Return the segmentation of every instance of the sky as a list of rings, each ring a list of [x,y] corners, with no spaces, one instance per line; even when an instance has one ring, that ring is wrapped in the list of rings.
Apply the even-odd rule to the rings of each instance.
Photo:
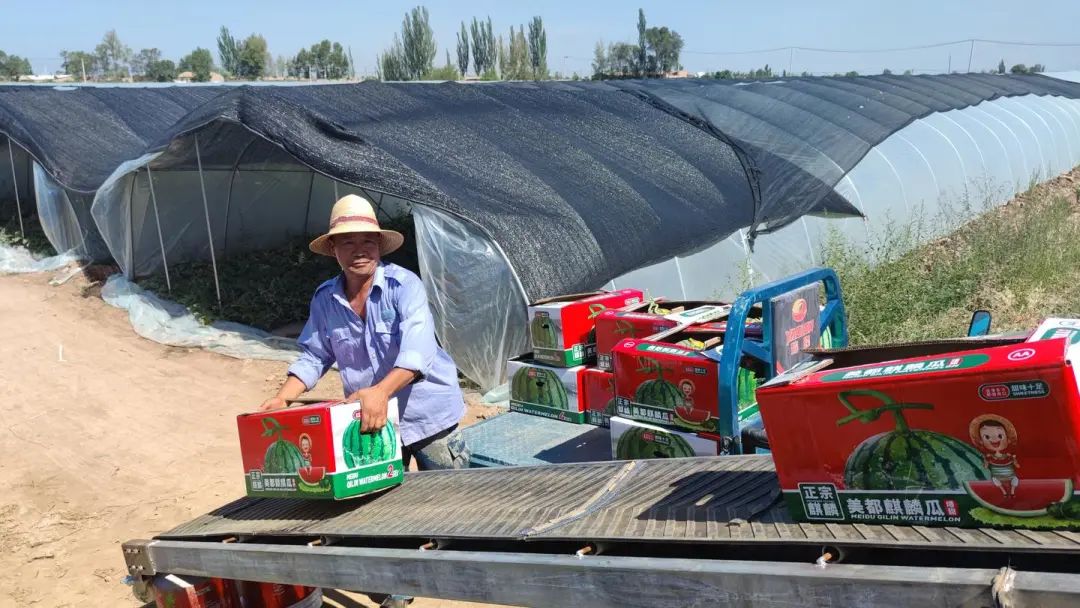
[[[643,8],[650,26],[664,25],[680,33],[685,42],[681,63],[688,71],[745,70],[769,64],[776,71],[824,73],[842,72],[879,73],[883,69],[939,72],[971,69],[992,69],[1003,58],[1008,65],[1043,63],[1050,71],[1080,70],[1080,3],[1076,0],[913,0],[878,2],[872,0],[706,1],[535,0],[528,2],[481,0],[426,0],[439,51],[437,64],[444,62],[446,49],[455,58],[456,33],[462,20],[491,16],[497,36],[537,15],[543,16],[548,40],[548,67],[565,75],[589,75],[596,42],[636,42],[637,8]],[[60,50],[93,50],[106,31],[114,28],[121,40],[135,51],[154,46],[174,61],[198,46],[215,50],[219,26],[226,25],[237,39],[257,32],[266,38],[273,56],[289,56],[325,37],[351,48],[359,74],[374,74],[377,54],[390,44],[405,14],[417,1],[310,0],[306,2],[270,0],[184,0],[177,2],[110,0],[0,0],[0,50],[29,58],[37,74],[60,70]],[[889,50],[972,38],[1057,46],[1022,46],[984,42],[955,44],[919,50]]]

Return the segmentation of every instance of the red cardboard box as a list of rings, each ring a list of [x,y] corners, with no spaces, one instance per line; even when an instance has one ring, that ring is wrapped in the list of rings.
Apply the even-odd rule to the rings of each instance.
[[[156,608],[242,608],[235,581],[226,579],[171,575],[157,575],[152,583]]]
[[[641,309],[647,308],[648,302],[630,309],[604,311],[597,316],[595,322],[597,368],[609,371],[613,370],[612,352],[616,344],[625,339],[643,339],[676,326],[678,321],[676,316],[653,314]],[[681,307],[687,311],[706,306],[724,306],[726,303],[701,301],[668,301],[660,299],[656,302],[668,310]],[[708,332],[723,331],[726,327],[726,321],[698,323],[687,330]],[[760,334],[760,322],[758,322],[758,331]]]
[[[1074,361],[1080,361],[1080,346],[1069,348],[1066,339],[1022,343],[1019,339],[989,338],[827,352],[799,365],[757,391],[780,483],[791,514],[799,521],[883,523],[952,526],[996,526],[1026,528],[1080,528],[1080,497],[1073,492],[1080,482],[1080,405]]]
[[[595,368],[586,368],[579,376],[580,394],[585,416],[584,422],[598,426],[609,427],[609,418],[615,414],[615,379],[613,373]]]
[[[610,419],[613,460],[622,460],[715,456],[719,453],[720,437],[712,434],[698,434],[678,431],[615,416]]]
[[[514,411],[580,424],[584,421],[583,405],[580,396],[580,375],[586,368],[582,366],[567,368],[555,367],[541,364],[526,356],[510,360],[507,364],[507,373],[510,380],[510,409]]]
[[[317,608],[323,605],[321,589],[297,585],[244,581],[236,581],[244,608]]]
[[[396,427],[398,416],[396,399],[390,399],[387,424],[380,433],[361,433],[361,404],[333,402],[239,415],[237,420],[247,493],[251,496],[339,499],[363,495],[399,484],[403,478],[400,438]]]
[[[705,332],[682,332],[661,341],[648,340],[623,340],[614,348],[616,412],[620,417],[669,426],[693,432],[716,432],[720,417],[730,417],[730,412],[722,412],[719,397],[720,378],[719,369],[720,346],[698,351],[679,346],[675,343],[689,336],[701,341],[721,334],[714,331],[711,335]],[[756,386],[753,370],[741,369],[739,373],[740,393],[739,420],[745,420],[758,411],[752,389]]]
[[[595,358],[595,341],[594,326],[595,318],[604,311],[640,303],[642,299],[642,292],[634,289],[625,289],[614,292],[561,296],[535,302],[528,307],[530,333],[534,359],[545,364],[563,367],[571,367],[583,364]]]

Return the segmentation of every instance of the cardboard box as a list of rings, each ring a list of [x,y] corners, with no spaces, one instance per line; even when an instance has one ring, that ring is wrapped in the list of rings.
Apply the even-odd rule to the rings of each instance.
[[[533,358],[542,363],[562,367],[570,367],[581,365],[594,359],[596,342],[594,324],[596,317],[604,311],[636,304],[642,302],[642,292],[634,289],[625,289],[614,292],[561,296],[535,302],[528,307],[529,324]]]
[[[676,326],[682,319],[678,314],[660,315],[647,312],[648,302],[636,307],[628,307],[621,310],[610,310],[600,313],[595,320],[597,368],[609,371],[613,370],[612,352],[616,344],[625,339],[643,339]],[[723,302],[693,301],[668,301],[660,299],[657,303],[667,309],[683,308],[690,311],[704,307],[725,306]],[[699,323],[687,329],[689,331],[716,332],[726,330],[726,321]],[[760,335],[761,329],[760,320],[755,320],[753,325],[748,325],[747,333]]]
[[[953,526],[994,526],[1024,528],[1080,528],[1080,496],[1074,493],[1080,482],[1080,403],[1074,362],[1080,361],[1080,348],[1061,338],[1023,343],[1023,337],[970,339],[822,352],[757,391],[778,475],[789,510],[798,521]]]
[[[595,368],[587,368],[580,373],[580,395],[585,416],[584,422],[592,425],[608,427],[610,417],[615,414],[615,379],[613,373]]]
[[[714,331],[711,335],[706,332],[682,332],[662,340],[624,340],[614,348],[616,412],[621,417],[659,424],[694,432],[717,432],[720,419],[731,419],[731,413],[728,406],[721,407],[719,396],[721,382],[719,364],[722,345],[702,350],[693,350],[676,344],[687,337],[702,340],[723,335]],[[738,420],[745,420],[758,411],[753,390],[756,384],[754,372],[748,369],[739,369],[740,394]]]
[[[583,406],[580,397],[579,376],[586,368],[582,366],[563,368],[544,365],[526,356],[510,360],[507,364],[507,374],[510,379],[510,409],[514,411],[580,424],[584,422]]]
[[[152,583],[156,608],[241,608],[241,602],[235,582],[227,579],[189,576],[181,576],[169,574],[155,576]]]
[[[401,483],[403,476],[400,439],[397,429],[397,399],[390,399],[387,424],[381,433],[360,433],[361,403],[328,402],[279,410],[238,415],[237,422],[248,496],[307,498],[312,499],[340,499],[358,496],[385,489]]]
[[[1048,318],[1041,323],[1029,337],[1027,341],[1038,341],[1059,338],[1067,338],[1070,345],[1080,343],[1080,319]]]
[[[241,602],[244,608],[318,608],[323,605],[323,601],[321,589],[297,585],[244,581],[235,581],[240,593]]]
[[[652,458],[671,458],[705,456],[717,456],[719,436],[682,432],[615,416],[610,419],[613,460],[628,460]]]

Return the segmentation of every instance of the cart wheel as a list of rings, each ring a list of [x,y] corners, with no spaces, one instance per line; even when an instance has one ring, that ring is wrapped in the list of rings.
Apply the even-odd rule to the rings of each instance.
[[[153,579],[149,577],[135,576],[129,576],[125,582],[131,585],[133,594],[139,601],[146,603],[155,603],[155,596],[153,588]]]

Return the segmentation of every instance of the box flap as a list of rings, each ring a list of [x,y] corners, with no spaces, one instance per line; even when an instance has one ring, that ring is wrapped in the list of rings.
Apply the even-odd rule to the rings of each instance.
[[[888,361],[983,349],[1020,343],[1024,341],[1024,337],[1006,336],[986,336],[970,338],[957,338],[876,345],[870,345],[830,349],[813,348],[805,351],[816,358],[827,357],[834,361],[833,367],[848,367]]]
[[[555,303],[562,303],[571,302],[603,294],[610,293],[600,290],[596,291],[573,294],[566,294],[537,300],[529,304],[529,306],[536,306]]]
[[[681,312],[665,315],[664,318],[683,325],[713,321],[728,316],[731,309],[731,305],[705,305]]]
[[[757,388],[759,389],[787,385],[809,375],[832,366],[834,362],[833,359],[827,357],[810,359],[799,363],[782,373],[776,376]]]

